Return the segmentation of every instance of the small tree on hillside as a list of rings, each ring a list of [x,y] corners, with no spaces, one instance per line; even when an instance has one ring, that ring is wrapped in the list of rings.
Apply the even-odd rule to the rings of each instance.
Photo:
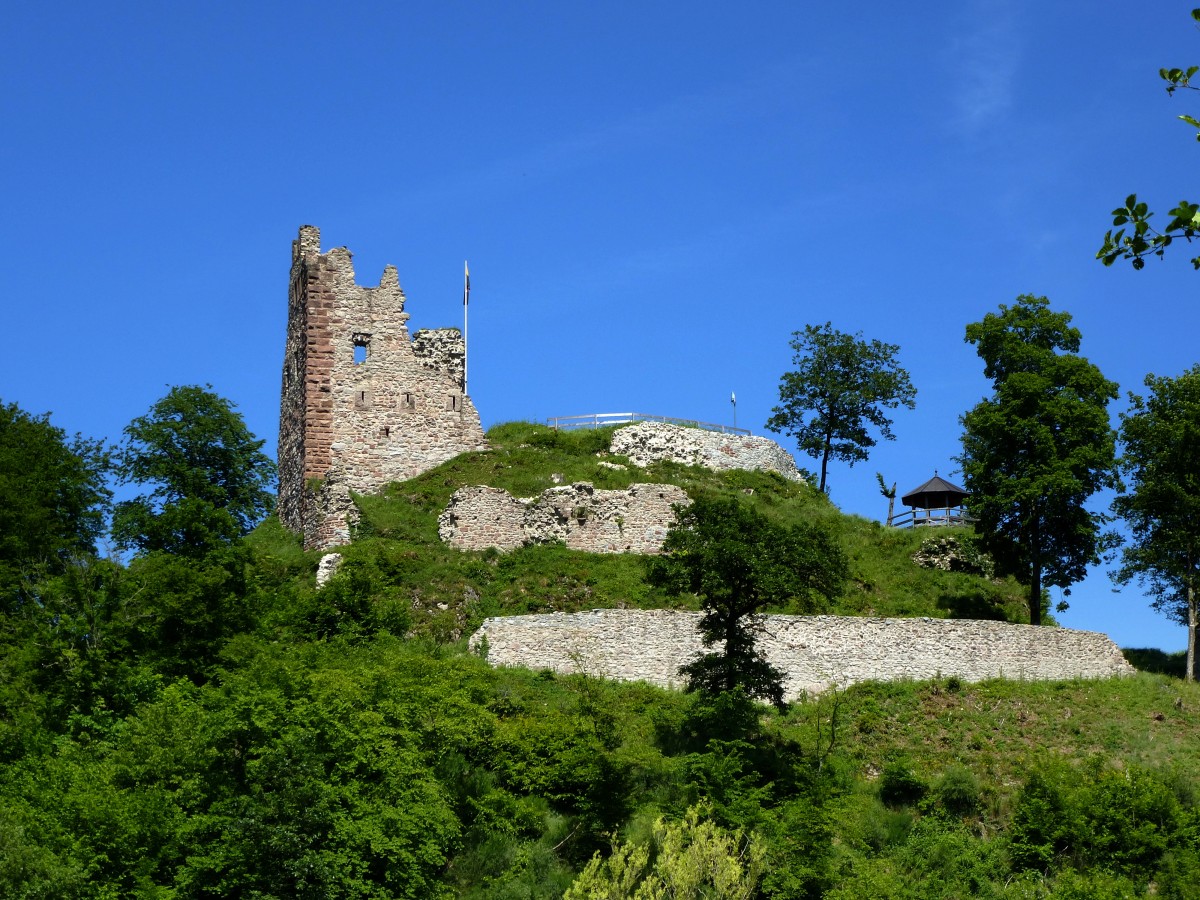
[[[649,562],[649,580],[675,594],[691,592],[701,597],[704,612],[699,626],[705,648],[715,648],[681,669],[690,690],[713,696],[741,689],[748,696],[766,699],[780,706],[783,702],[782,673],[760,655],[755,641],[762,628],[761,609],[768,603],[784,604],[797,611],[814,612],[838,594],[847,575],[847,563],[840,547],[829,533],[814,525],[779,526],[736,498],[699,498],[692,505],[677,510],[678,520],[665,539],[663,553]]]
[[[186,556],[202,556],[213,548],[229,544],[246,533],[272,510],[275,463],[260,451],[264,442],[255,438],[231,402],[200,386],[176,386],[152,407],[147,415],[134,419],[125,430],[126,438],[118,456],[117,471],[123,482],[146,486],[150,490],[135,499],[118,504],[113,518],[112,533],[121,546],[145,552],[164,551]]]
[[[976,345],[994,392],[964,415],[961,462],[970,510],[983,544],[999,564],[1028,585],[1031,624],[1041,624],[1044,584],[1067,588],[1084,577],[1086,570],[1115,539],[1103,529],[1108,518],[1085,509],[1085,504],[1099,489],[1116,486],[1115,437],[1106,408],[1118,391],[1089,360],[1077,355],[1081,333],[1069,325],[1071,315],[1050,311],[1047,298],[1022,295],[1012,307],[1005,306],[966,328],[966,341]]]
[[[825,493],[829,458],[844,460],[850,465],[868,458],[868,450],[877,443],[869,429],[873,426],[885,440],[893,440],[892,421],[883,411],[901,406],[914,408],[916,392],[907,373],[897,361],[898,346],[838,332],[828,322],[822,326],[808,326],[792,335],[795,371],[782,374],[779,388],[781,404],[773,409],[766,428],[795,437],[800,450],[820,461],[819,489]]]
[[[1123,549],[1120,566],[1113,578],[1122,585],[1136,579],[1149,588],[1155,608],[1188,626],[1187,681],[1195,679],[1198,605],[1197,591],[1200,586],[1200,366],[1195,366],[1176,378],[1147,376],[1145,383],[1150,392],[1146,398],[1130,393],[1130,410],[1121,416],[1122,470],[1129,484],[1113,502],[1113,510],[1127,522],[1132,536],[1132,543]]]

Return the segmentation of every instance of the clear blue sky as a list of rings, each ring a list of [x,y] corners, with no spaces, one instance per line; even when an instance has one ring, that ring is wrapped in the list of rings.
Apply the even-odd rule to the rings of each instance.
[[[1043,294],[1076,317],[1086,355],[1125,390],[1139,389],[1146,372],[1173,376],[1200,360],[1200,279],[1180,253],[1143,271],[1104,268],[1093,259],[1113,207],[1134,190],[1161,210],[1194,193],[1200,147],[1176,115],[1200,111],[1200,96],[1166,97],[1157,68],[1200,62],[1200,39],[1184,3],[982,2],[735,5],[734,3],[394,3],[16,4],[6,11],[0,99],[0,236],[6,255],[0,396],[71,431],[112,440],[172,384],[207,383],[237,403],[253,430],[275,448],[290,246],[300,224],[319,225],[325,247],[350,246],[361,283],[376,284],[385,263],[397,264],[415,328],[461,324],[461,263],[472,264],[470,390],[485,422],[630,410],[729,423],[736,390],[738,423],[761,433],[790,360],[790,332],[820,322],[897,344],[919,392],[917,410],[896,416],[896,442],[881,445],[866,464],[831,468],[831,497],[846,511],[879,518],[886,509],[874,472],[907,491],[938,471],[955,479],[960,415],[989,390],[963,327],[1023,293]],[[1101,571],[1074,591],[1065,624],[1108,632],[1123,646],[1183,647],[1184,630],[1150,611],[1137,589],[1115,594]]]

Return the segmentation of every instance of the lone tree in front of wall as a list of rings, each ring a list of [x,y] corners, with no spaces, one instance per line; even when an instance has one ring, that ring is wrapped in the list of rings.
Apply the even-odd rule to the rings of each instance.
[[[795,437],[800,450],[820,461],[819,490],[826,492],[827,467],[831,457],[851,464],[868,458],[868,450],[877,443],[870,429],[875,428],[884,439],[893,440],[892,421],[884,411],[902,406],[914,408],[916,392],[907,371],[897,363],[898,346],[836,331],[828,322],[821,326],[808,326],[794,333],[789,344],[795,352],[793,362],[797,369],[780,376],[780,405],[774,407],[766,428]]]
[[[1112,577],[1121,585],[1137,580],[1149,588],[1153,606],[1188,627],[1186,680],[1195,680],[1198,604],[1197,592],[1200,587],[1200,381],[1200,366],[1195,366],[1176,378],[1147,376],[1145,383],[1150,392],[1146,398],[1130,393],[1130,410],[1121,416],[1122,470],[1128,485],[1113,502],[1113,509],[1129,526],[1132,541],[1122,550],[1121,564]]]
[[[649,560],[648,580],[674,594],[693,593],[699,596],[704,608],[699,627],[707,652],[679,670],[688,680],[688,690],[712,697],[741,689],[746,696],[765,699],[780,707],[783,703],[782,673],[761,656],[755,641],[763,626],[762,610],[769,602],[799,612],[814,613],[839,593],[848,573],[845,556],[831,534],[816,525],[779,526],[736,498],[699,497],[687,508],[677,508],[678,521],[665,538],[662,554]]]
[[[984,547],[1002,567],[1028,586],[1031,624],[1042,624],[1043,586],[1059,586],[1066,593],[1115,542],[1115,537],[1104,529],[1109,518],[1084,507],[1099,489],[1116,487],[1115,437],[1106,407],[1117,395],[1117,384],[1105,379],[1097,367],[1078,354],[1081,333],[1070,325],[1071,315],[1052,311],[1046,298],[1022,294],[1013,306],[1005,306],[966,327],[966,340],[976,346],[994,391],[960,419],[963,426],[961,463],[970,511]]]

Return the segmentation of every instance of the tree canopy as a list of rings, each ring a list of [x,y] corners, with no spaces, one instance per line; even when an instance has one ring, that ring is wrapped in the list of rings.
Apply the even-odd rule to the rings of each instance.
[[[837,331],[828,322],[821,326],[810,325],[794,333],[790,342],[795,370],[782,374],[779,389],[781,403],[773,409],[766,428],[795,437],[800,450],[820,461],[819,489],[826,492],[828,463],[831,457],[851,464],[868,458],[868,450],[877,443],[870,429],[875,428],[884,439],[893,440],[892,421],[884,411],[902,406],[914,408],[916,391],[907,372],[897,363],[898,346]]]
[[[125,429],[125,440],[118,455],[116,470],[122,481],[147,487],[149,492],[118,504],[113,519],[113,535],[121,546],[145,552],[163,550],[187,556],[202,555],[214,547],[228,544],[246,533],[272,510],[275,464],[261,451],[264,441],[255,438],[231,402],[200,386],[177,386]]]
[[[1029,587],[1030,623],[1041,624],[1044,584],[1069,589],[1113,542],[1105,528],[1106,516],[1087,510],[1084,505],[1099,489],[1116,486],[1115,438],[1106,407],[1117,394],[1117,384],[1105,379],[1097,367],[1078,354],[1081,337],[1069,314],[1051,311],[1047,298],[1022,294],[1016,303],[967,326],[966,337],[985,362],[985,374],[993,383],[993,394],[962,416],[962,467],[969,508],[984,546],[1001,565]]]
[[[1109,229],[1096,256],[1107,267],[1119,259],[1129,259],[1135,269],[1143,269],[1147,255],[1163,257],[1167,249],[1177,238],[1190,242],[1200,236],[1200,205],[1183,198],[1169,212],[1171,219],[1161,231],[1150,224],[1153,214],[1147,203],[1139,200],[1136,194],[1130,194],[1122,205],[1112,211],[1114,229]],[[1176,67],[1160,68],[1159,75],[1166,83],[1167,94],[1172,95],[1178,90],[1200,90],[1191,80],[1200,70],[1200,66],[1191,66],[1185,69]],[[1196,129],[1197,140],[1200,141],[1200,119],[1186,113],[1178,116],[1181,121]],[[1192,9],[1191,18],[1200,23],[1200,9]],[[1200,254],[1191,259],[1194,268],[1200,269]]]
[[[48,414],[34,417],[14,404],[0,405],[0,589],[7,596],[18,575],[48,565],[57,566],[73,555],[91,555],[104,527],[105,512],[112,495],[105,482],[109,461],[102,442],[85,439],[78,435],[69,439],[64,431],[51,424]]]
[[[693,592],[703,600],[703,615],[699,626],[705,647],[721,646],[680,669],[688,679],[689,689],[711,696],[742,689],[747,696],[766,699],[778,705],[783,703],[782,674],[757,651],[756,636],[762,627],[761,610],[770,602],[794,612],[820,612],[821,602],[837,596],[847,575],[846,558],[830,533],[815,525],[780,526],[735,498],[698,497],[690,506],[679,510],[677,524],[668,533],[661,555],[649,563],[649,580],[673,593]]]
[[[1154,607],[1188,626],[1187,679],[1195,678],[1197,615],[1197,590],[1200,586],[1200,383],[1200,364],[1174,378],[1149,375],[1144,382],[1150,393],[1144,397],[1131,393],[1129,410],[1121,416],[1122,473],[1127,485],[1113,502],[1113,508],[1128,524],[1132,540],[1122,551],[1120,566],[1113,575],[1120,585],[1136,580],[1149,587]]]

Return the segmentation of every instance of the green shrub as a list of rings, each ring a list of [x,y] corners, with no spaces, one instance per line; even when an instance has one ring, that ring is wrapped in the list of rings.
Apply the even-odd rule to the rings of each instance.
[[[1179,821],[1179,804],[1168,788],[1150,774],[1136,767],[1125,770],[1109,770],[1102,772],[1092,785],[1084,789],[1080,798],[1080,842],[1086,862],[1137,878],[1145,878],[1154,869],[1166,850]]]
[[[1009,831],[1010,843],[1010,856],[1014,869],[1047,872],[1066,851],[1076,830],[1073,817],[1068,810],[1063,792],[1054,781],[1035,767],[1018,795]]]
[[[914,805],[924,797],[928,790],[928,785],[917,775],[912,770],[907,760],[900,758],[887,763],[881,775],[879,790],[880,799],[890,806],[899,806]]]
[[[978,811],[980,800],[980,785],[978,780],[970,770],[961,766],[955,766],[948,769],[935,784],[932,794],[935,804],[949,814],[962,817],[972,815]]]

